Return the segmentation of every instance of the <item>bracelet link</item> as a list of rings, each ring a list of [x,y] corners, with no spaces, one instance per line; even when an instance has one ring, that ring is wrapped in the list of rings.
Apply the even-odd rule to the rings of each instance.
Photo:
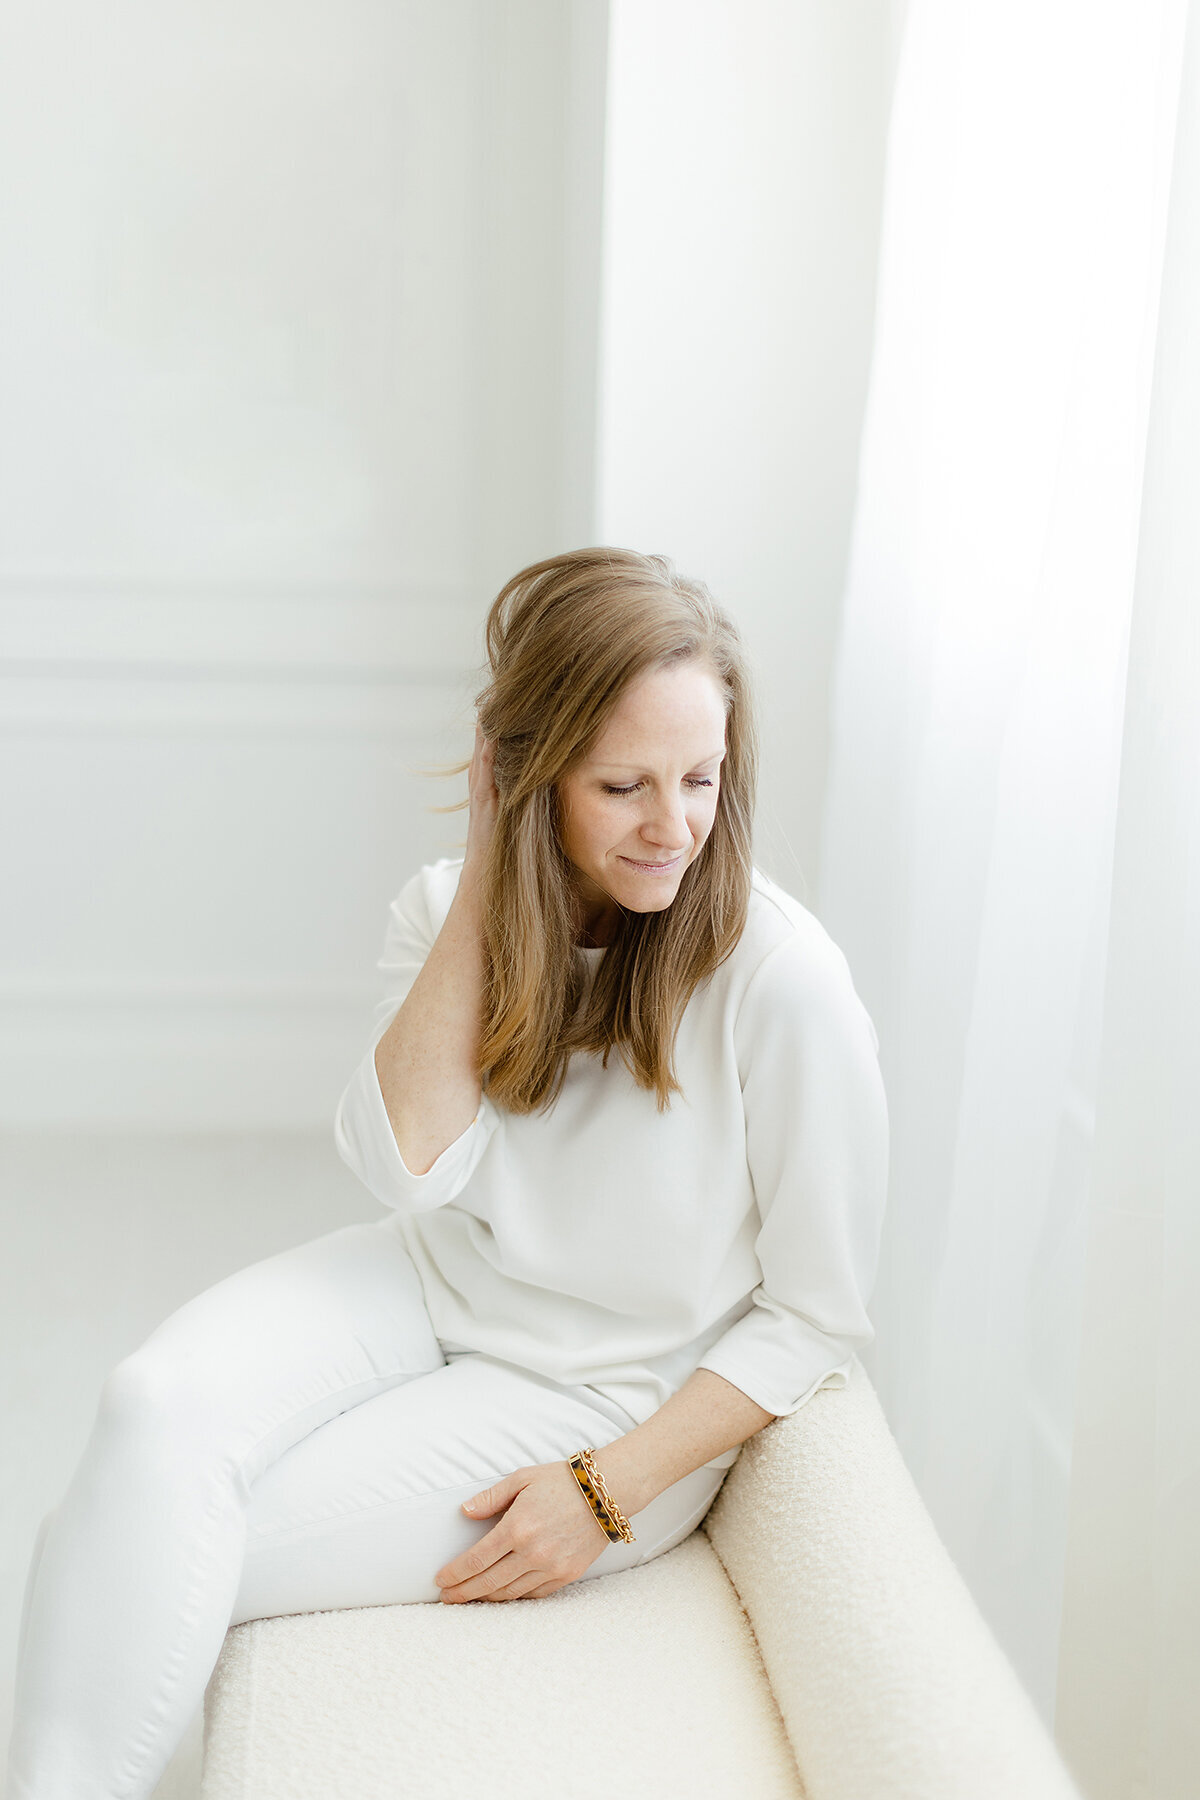
[[[596,1519],[609,1541],[631,1543],[636,1541],[628,1520],[609,1493],[603,1477],[595,1462],[593,1447],[587,1447],[570,1458],[569,1465]]]

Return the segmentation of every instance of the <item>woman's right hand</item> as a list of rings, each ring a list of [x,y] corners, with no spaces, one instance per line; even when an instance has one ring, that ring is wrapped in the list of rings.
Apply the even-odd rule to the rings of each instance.
[[[494,742],[485,737],[477,719],[475,737],[475,746],[468,775],[469,795],[469,820],[463,872],[478,875],[482,870],[498,814],[499,798],[493,774]]]

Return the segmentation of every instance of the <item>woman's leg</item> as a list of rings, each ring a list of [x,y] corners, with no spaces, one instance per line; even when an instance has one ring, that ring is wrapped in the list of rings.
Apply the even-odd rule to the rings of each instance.
[[[349,1408],[446,1365],[426,1310],[419,1277],[397,1231],[385,1221],[347,1227],[241,1270],[185,1304],[111,1373],[103,1388],[94,1428],[67,1493],[44,1526],[26,1596],[9,1771],[8,1800],[146,1800],[198,1705],[227,1628],[242,1575],[246,1502],[254,1480],[290,1447]]]
[[[474,1521],[461,1512],[461,1502],[517,1468],[565,1459],[586,1443],[599,1448],[633,1427],[633,1419],[589,1387],[569,1387],[485,1355],[470,1352],[411,1383],[376,1396],[321,1427],[285,1453],[256,1483],[248,1506],[246,1556],[230,1622],[297,1612],[440,1600],[434,1573],[493,1529],[501,1515]],[[676,1483],[631,1519],[635,1543],[608,1544],[584,1574],[584,1580],[636,1565],[672,1547],[700,1522],[728,1470],[703,1467]]]

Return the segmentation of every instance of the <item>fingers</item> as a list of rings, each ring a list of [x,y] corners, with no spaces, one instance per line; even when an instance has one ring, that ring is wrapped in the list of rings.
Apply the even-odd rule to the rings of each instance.
[[[547,1573],[543,1570],[529,1570],[522,1576],[516,1576],[507,1584],[474,1596],[461,1590],[453,1590],[452,1596],[443,1592],[443,1602],[450,1597],[452,1603],[458,1603],[459,1597],[466,1602],[474,1598],[487,1603],[494,1603],[518,1599],[543,1597],[558,1591],[569,1584],[569,1578],[545,1579]]]
[[[567,1573],[552,1576],[545,1566],[531,1564],[527,1550],[512,1550],[503,1555],[476,1574],[466,1576],[442,1587],[441,1601],[452,1604],[480,1600],[490,1602],[529,1597],[540,1597],[569,1584],[583,1570],[574,1567]]]
[[[501,1531],[501,1525],[497,1525],[476,1542],[472,1547],[436,1571],[434,1578],[436,1583],[445,1590],[455,1592],[468,1584],[480,1581],[499,1562],[512,1555],[506,1547]],[[510,1578],[515,1571],[510,1569],[508,1573]]]
[[[540,1581],[545,1578],[545,1571],[532,1571],[526,1559],[514,1552],[508,1552],[480,1573],[443,1587],[441,1598],[446,1603],[501,1597],[501,1591],[528,1574]]]
[[[480,1583],[473,1581],[442,1592],[442,1602],[454,1604],[478,1600],[490,1603],[525,1598],[541,1598],[558,1591],[578,1578],[574,1575],[548,1578],[544,1569],[526,1569],[523,1575],[513,1574],[511,1579],[506,1581],[500,1578],[500,1584],[484,1591],[470,1591]]]
[[[500,806],[500,797],[495,778],[495,743],[485,736],[477,717],[475,744],[471,760],[468,782],[469,815],[467,833],[467,855],[473,864],[484,860],[496,825]]]
[[[569,1583],[561,1580],[548,1581],[544,1579],[545,1571],[531,1571],[523,1578],[516,1580],[507,1587],[485,1597],[488,1602],[495,1602],[536,1597],[555,1591]]]
[[[484,735],[482,726],[477,718],[475,728],[475,739],[470,776],[471,787],[480,786],[486,792],[491,792],[494,788],[494,740]]]
[[[580,1496],[567,1464],[558,1463],[517,1470],[474,1497],[486,1516],[503,1505],[503,1516],[494,1528],[434,1574],[444,1602],[540,1597],[577,1579],[603,1551],[606,1540]]]

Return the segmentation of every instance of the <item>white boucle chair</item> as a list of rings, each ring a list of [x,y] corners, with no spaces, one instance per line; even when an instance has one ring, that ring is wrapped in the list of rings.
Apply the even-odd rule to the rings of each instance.
[[[795,1415],[777,1420],[746,1443],[699,1530],[648,1565],[576,1583],[540,1600],[384,1606],[251,1621],[230,1631],[206,1695],[203,1800],[601,1800],[1053,1800],[1081,1800],[1050,1736],[947,1553],[909,1475],[867,1375],[856,1358],[847,1387],[820,1389]]]

